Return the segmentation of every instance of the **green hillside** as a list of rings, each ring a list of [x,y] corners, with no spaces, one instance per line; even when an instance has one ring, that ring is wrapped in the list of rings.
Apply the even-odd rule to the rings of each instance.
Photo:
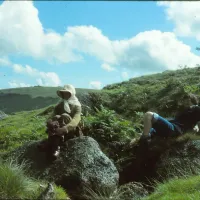
[[[0,92],[1,95],[6,94],[11,94],[28,95],[32,97],[32,98],[41,97],[48,97],[57,98],[56,91],[60,89],[62,89],[62,87],[47,87],[39,86],[36,86],[32,87],[26,87],[7,89],[1,89]],[[96,91],[98,90],[88,89],[76,88],[76,91],[78,95],[86,92],[92,91]]]
[[[28,111],[36,109],[43,108],[49,105],[57,103],[59,101],[59,97],[56,95],[56,91],[62,87],[46,87],[36,86],[34,87],[18,88],[8,89],[4,89],[0,90],[0,110],[4,111],[5,113],[9,114],[13,112],[26,111]],[[82,101],[82,97],[90,91],[95,91],[97,90],[87,89],[81,89],[77,88],[76,91],[77,91],[77,95]]]
[[[120,83],[109,85],[103,88],[104,91],[108,93],[110,98],[110,102],[108,102],[110,108],[115,110],[119,113],[124,115],[130,117],[134,115],[135,111],[140,111],[145,112],[148,110],[156,111],[165,116],[173,115],[177,110],[181,109],[185,102],[188,98],[188,94],[192,93],[199,96],[200,92],[200,66],[195,68],[186,68],[181,70],[171,71],[166,71],[162,73],[155,74],[133,78],[128,81]]]

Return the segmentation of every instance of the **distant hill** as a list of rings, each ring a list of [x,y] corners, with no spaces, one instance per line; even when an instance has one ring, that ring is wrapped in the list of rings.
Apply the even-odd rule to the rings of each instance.
[[[0,110],[8,114],[15,112],[22,111],[28,111],[45,107],[52,104],[56,104],[59,100],[59,98],[56,94],[56,91],[62,87],[47,87],[35,86],[33,87],[16,88],[8,89],[4,89],[0,90]],[[88,92],[98,92],[97,90],[89,89],[85,89],[77,88],[76,90],[78,98],[82,100]]]
[[[160,73],[143,76],[130,79],[130,80],[114,84],[108,85],[101,90],[84,89],[76,88],[77,94],[80,101],[85,101],[87,94],[93,92],[94,95],[90,96],[90,100],[92,99],[93,106],[97,107],[101,104],[131,119],[133,116],[133,120],[136,112],[145,112],[149,110],[155,111],[165,116],[171,115],[175,113],[177,109],[181,108],[188,94],[193,93],[200,97],[200,67],[196,67],[194,68],[187,68],[171,71],[170,70]],[[59,99],[56,94],[56,91],[62,87],[46,87],[36,86],[34,87],[8,89],[0,90],[0,109],[7,114],[20,111],[27,111],[42,108],[57,103]]]

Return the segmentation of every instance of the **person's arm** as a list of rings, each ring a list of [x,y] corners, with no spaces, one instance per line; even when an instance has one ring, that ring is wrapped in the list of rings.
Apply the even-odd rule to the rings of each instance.
[[[71,122],[66,125],[69,129],[69,127],[73,129],[77,127],[81,119],[81,107],[80,106],[76,106],[75,109],[75,113],[71,121],[69,121]]]
[[[58,119],[60,115],[58,115],[59,112],[58,111],[60,108],[60,103],[58,103],[54,108],[53,112],[51,114],[48,118],[48,120],[54,119],[52,120]]]
[[[76,106],[75,108],[75,112],[73,117],[71,121],[66,125],[61,128],[60,128],[56,131],[57,133],[57,135],[63,135],[70,131],[75,129],[78,125],[81,119],[81,108],[80,106]]]

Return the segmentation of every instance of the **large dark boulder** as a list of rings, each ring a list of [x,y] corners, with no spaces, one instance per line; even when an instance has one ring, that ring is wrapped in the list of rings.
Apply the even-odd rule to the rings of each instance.
[[[30,172],[33,176],[55,182],[56,184],[60,185],[66,189],[68,193],[76,199],[81,199],[87,191],[89,189],[95,191],[93,192],[106,191],[111,193],[118,187],[119,174],[115,166],[111,161],[101,150],[97,142],[93,138],[84,136],[82,137],[75,138],[67,141],[64,147],[61,151],[60,157],[58,159],[51,163],[46,159],[45,153],[40,152],[37,147],[39,142],[32,142],[25,145],[19,148],[10,154],[13,156],[18,156],[19,161],[26,160],[30,163]]]

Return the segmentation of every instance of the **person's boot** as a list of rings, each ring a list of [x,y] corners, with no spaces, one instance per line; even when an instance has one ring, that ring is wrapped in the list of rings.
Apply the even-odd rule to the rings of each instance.
[[[52,149],[47,152],[46,157],[47,155],[47,160],[51,161],[50,162],[54,161],[59,157],[60,153],[60,148],[59,146],[56,150],[52,150]]]
[[[57,150],[53,153],[53,156],[56,160],[60,154],[60,146],[58,146]]]
[[[142,135],[139,140],[140,145],[144,146],[148,146],[151,141],[151,136],[147,135]]]

